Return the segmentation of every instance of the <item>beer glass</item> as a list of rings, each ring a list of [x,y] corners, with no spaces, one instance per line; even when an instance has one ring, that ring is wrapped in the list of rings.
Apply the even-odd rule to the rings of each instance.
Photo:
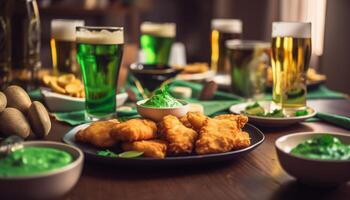
[[[298,109],[304,109],[306,106],[306,96],[307,92],[306,81],[306,73],[308,69],[311,55],[311,23],[287,22],[273,22],[272,27],[272,57],[271,61],[273,76],[273,101],[278,107],[283,108],[284,112],[294,112]]]
[[[67,73],[71,73],[79,75],[80,68],[76,60],[76,45],[75,30],[76,26],[84,26],[84,21],[82,20],[55,19],[51,21],[51,38],[50,42],[51,46],[51,54],[52,58],[53,70],[55,75]]]
[[[140,27],[141,31],[140,46],[143,53],[143,64],[148,64],[152,65],[163,66],[168,65],[170,51],[176,35],[176,23],[163,23],[143,22]]]
[[[237,94],[248,99],[252,99],[257,100],[263,98],[266,82],[267,68],[269,64],[270,44],[271,43],[259,41],[233,40],[227,40],[226,43],[227,51],[227,55],[229,62],[231,66],[231,86],[233,93]]]
[[[230,74],[230,69],[226,55],[225,46],[225,41],[232,39],[242,39],[242,24],[241,20],[235,19],[213,19],[211,22],[211,69],[216,72],[223,74]]]
[[[83,27],[76,27],[77,56],[79,64],[80,62],[86,95],[85,100],[87,117],[91,120],[107,119],[115,116],[116,108],[116,85],[123,53],[123,46],[124,42],[123,29],[122,27],[93,27],[83,26]]]

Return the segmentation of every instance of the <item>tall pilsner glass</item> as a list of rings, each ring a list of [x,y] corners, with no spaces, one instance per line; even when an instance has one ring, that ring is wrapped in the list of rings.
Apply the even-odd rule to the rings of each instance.
[[[278,107],[283,108],[285,113],[292,113],[299,109],[304,109],[306,106],[306,97],[307,93],[306,80],[306,73],[308,69],[311,55],[311,23],[287,22],[273,22],[272,27],[272,53],[271,60],[273,76],[273,101]]]
[[[117,79],[119,72],[120,65],[122,60],[124,39],[123,34],[123,27],[92,27],[84,26],[82,27],[77,27],[76,32],[77,48],[78,60],[80,64],[83,77],[86,95],[86,113],[91,120],[105,119],[115,117],[116,107],[116,95]]]
[[[211,69],[216,72],[222,74],[230,74],[231,68],[228,59],[226,55],[225,46],[225,42],[229,40],[236,39],[242,39],[242,21],[238,19],[213,19],[211,22]]]

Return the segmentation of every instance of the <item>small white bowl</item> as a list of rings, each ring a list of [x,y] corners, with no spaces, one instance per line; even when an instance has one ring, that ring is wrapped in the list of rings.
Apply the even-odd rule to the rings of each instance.
[[[185,115],[188,111],[189,107],[189,104],[186,102],[182,100],[177,100],[183,105],[181,106],[169,108],[162,108],[146,107],[141,105],[146,102],[149,99],[143,99],[145,100],[141,100],[136,103],[137,111],[141,116],[145,118],[150,119],[157,122],[162,120],[164,116],[168,115],[172,115],[177,117],[181,117]]]
[[[74,187],[80,177],[83,165],[84,156],[81,150],[73,146],[57,142],[41,141],[31,141],[23,143],[24,147],[32,146],[39,147],[47,147],[59,149],[67,152],[71,154],[73,158],[73,162],[61,168],[46,172],[26,176],[4,177],[0,176],[0,190],[1,198],[8,199],[49,199],[61,197]]]
[[[292,134],[286,135],[281,137],[276,140],[275,145],[276,150],[279,161],[282,167],[287,173],[296,178],[301,182],[307,185],[321,187],[333,187],[350,180],[350,160],[323,160],[307,158],[302,157],[294,155],[290,153],[291,149],[299,144],[304,141],[315,137],[327,134],[337,137],[345,144],[350,144],[350,135],[342,133],[324,133],[304,132],[302,133]]]
[[[44,98],[46,104],[48,108],[51,112],[69,112],[73,111],[84,110],[85,108],[85,98],[81,98],[73,97],[67,95],[61,94],[44,89],[41,89],[41,92]],[[117,107],[123,105],[126,101],[128,97],[127,93],[121,93],[116,95],[116,99]]]

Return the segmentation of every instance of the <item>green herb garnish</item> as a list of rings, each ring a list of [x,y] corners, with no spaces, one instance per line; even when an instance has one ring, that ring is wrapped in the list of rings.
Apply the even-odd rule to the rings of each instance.
[[[279,118],[281,117],[285,117],[285,116],[282,109],[276,109],[271,112],[268,112],[266,113],[264,108],[257,102],[254,102],[256,103],[247,106],[244,111],[241,111],[242,114],[252,115],[256,116],[267,117],[275,117]]]
[[[280,118],[285,117],[284,113],[283,113],[282,109],[276,109],[271,112],[266,113],[265,116],[267,117],[271,117]]]
[[[329,160],[349,160],[350,158],[350,145],[344,144],[336,137],[329,135],[322,135],[324,136],[319,136],[305,141],[299,144],[291,150],[292,154],[308,158],[316,159]]]
[[[243,114],[252,115],[260,116],[264,116],[265,112],[264,108],[257,102],[254,102],[256,103],[247,106],[244,111],[242,111]]]
[[[140,157],[145,152],[133,151],[128,151],[117,154],[107,149],[108,150],[97,151],[96,154],[101,156],[112,157],[131,158]]]
[[[148,107],[162,108],[166,108],[177,107],[182,105],[179,101],[170,95],[169,90],[169,88],[166,84],[155,91],[153,96],[150,98],[144,103],[141,105]]]
[[[131,158],[138,157],[142,155],[143,155],[144,152],[134,151],[128,151],[118,154],[119,157],[124,158]]]
[[[302,109],[304,110],[299,110],[295,112],[295,116],[303,116],[308,115],[308,110],[306,109]]]

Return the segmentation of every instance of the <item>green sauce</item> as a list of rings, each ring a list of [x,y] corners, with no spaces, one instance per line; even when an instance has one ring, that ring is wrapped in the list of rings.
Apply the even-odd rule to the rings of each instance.
[[[166,86],[160,88],[155,91],[155,94],[144,103],[141,105],[147,107],[164,108],[168,108],[182,106],[182,104],[176,99],[170,95]]]
[[[36,174],[49,171],[60,168],[67,165],[72,162],[73,158],[70,154],[64,151],[53,148],[39,147],[25,147],[15,151],[6,156],[5,158],[0,160],[0,176],[6,177],[23,176]]]
[[[350,160],[350,145],[343,144],[337,137],[334,137],[330,135],[324,135],[322,136],[316,137],[305,141],[299,144],[291,150],[292,154],[304,157],[313,159],[330,160]]]

